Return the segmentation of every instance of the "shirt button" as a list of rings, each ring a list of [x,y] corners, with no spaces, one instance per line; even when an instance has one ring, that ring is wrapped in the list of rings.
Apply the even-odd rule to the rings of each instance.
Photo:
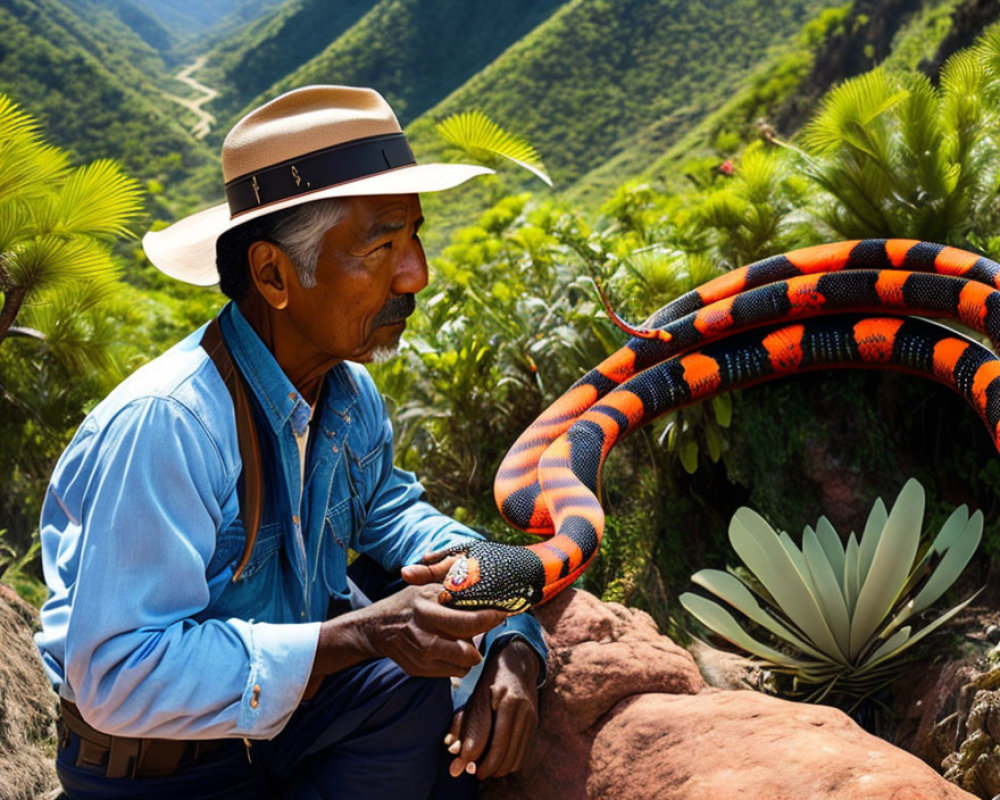
[[[252,691],[252,696],[249,702],[249,704],[252,709],[256,709],[259,705],[259,699],[261,690],[259,684],[255,684]]]
[[[350,423],[351,422],[351,418],[350,414],[345,414],[344,419],[346,423]]]
[[[334,444],[332,449],[334,453],[339,453],[339,449],[338,445]]]
[[[303,618],[307,617],[306,616],[306,611],[304,610],[303,609],[300,613],[300,617]]]

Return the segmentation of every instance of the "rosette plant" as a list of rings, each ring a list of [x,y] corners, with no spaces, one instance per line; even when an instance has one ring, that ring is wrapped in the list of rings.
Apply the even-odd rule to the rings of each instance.
[[[793,676],[793,693],[817,702],[832,692],[861,698],[879,689],[899,672],[901,655],[952,618],[971,601],[972,597],[929,621],[921,617],[954,583],[973,555],[981,540],[984,516],[978,511],[970,516],[966,506],[956,508],[933,539],[922,538],[925,492],[917,480],[909,479],[889,512],[880,498],[874,503],[860,541],[853,532],[845,543],[825,518],[804,529],[801,548],[785,533],[777,533],[758,513],[741,507],[732,518],[729,533],[731,544],[746,567],[740,574],[710,569],[699,571],[691,579],[742,615],[741,622],[719,603],[690,592],[679,597],[684,608],[714,633],[755,657],[773,672]]]

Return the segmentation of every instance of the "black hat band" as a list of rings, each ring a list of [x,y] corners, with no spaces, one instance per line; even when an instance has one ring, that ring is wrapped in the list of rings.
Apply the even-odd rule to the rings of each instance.
[[[231,215],[336,185],[417,163],[403,132],[371,137],[315,151],[268,167],[257,172],[241,176],[227,183],[225,189]]]

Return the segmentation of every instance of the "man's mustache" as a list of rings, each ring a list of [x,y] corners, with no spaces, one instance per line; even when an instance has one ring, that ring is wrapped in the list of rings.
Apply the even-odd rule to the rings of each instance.
[[[395,324],[403,321],[415,311],[415,295],[411,293],[390,296],[382,308],[372,317],[372,327]]]

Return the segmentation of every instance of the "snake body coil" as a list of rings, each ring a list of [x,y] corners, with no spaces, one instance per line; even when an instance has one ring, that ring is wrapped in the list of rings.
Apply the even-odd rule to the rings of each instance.
[[[657,334],[635,338],[572,386],[519,437],[496,473],[495,496],[503,517],[518,528],[551,538],[527,547],[482,542],[455,549],[460,555],[445,580],[448,604],[461,607],[497,607],[516,613],[547,600],[576,580],[598,552],[605,516],[598,500],[601,468],[609,451],[620,438],[664,413],[727,391],[793,373],[831,367],[888,369],[926,375],[960,392],[987,423],[996,445],[1000,408],[1000,361],[988,350],[947,328],[917,319],[852,314],[914,314],[952,318],[988,336],[996,349],[1000,335],[1000,265],[967,251],[910,240],[865,240],[824,245],[769,258],[712,280],[654,313],[647,324]]]

